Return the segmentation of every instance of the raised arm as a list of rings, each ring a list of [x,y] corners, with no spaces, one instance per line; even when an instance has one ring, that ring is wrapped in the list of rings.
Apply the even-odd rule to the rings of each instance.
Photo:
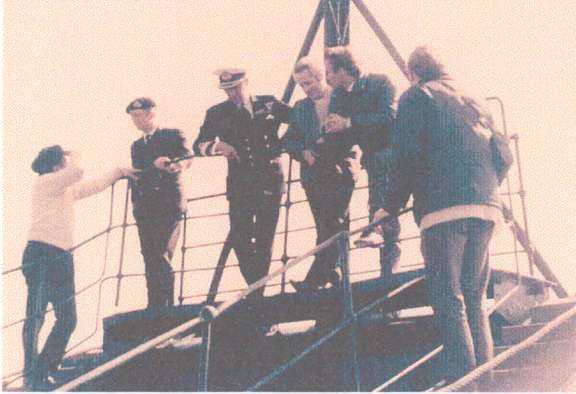
[[[133,176],[135,170],[122,168],[116,168],[95,179],[80,182],[74,185],[73,188],[74,199],[79,200],[98,193],[104,190],[119,178],[126,176]]]

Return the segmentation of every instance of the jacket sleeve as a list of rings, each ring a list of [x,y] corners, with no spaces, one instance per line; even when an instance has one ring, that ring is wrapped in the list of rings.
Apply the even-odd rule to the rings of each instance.
[[[75,200],[79,200],[101,192],[122,176],[122,173],[118,167],[100,177],[92,180],[79,182],[73,185],[73,194]]]
[[[171,142],[172,140],[170,156],[171,159],[178,158],[190,155],[190,150],[188,145],[187,140],[184,134],[181,130],[175,129],[171,136]]]
[[[300,126],[296,107],[290,111],[289,118],[289,124],[287,132],[285,133],[280,142],[282,151],[287,153],[291,156],[298,161],[302,161],[302,152],[305,148],[304,134]]]
[[[425,133],[429,110],[433,104],[430,99],[419,89],[413,87],[400,101],[399,107],[392,135],[392,146],[393,158],[389,175],[389,184],[383,199],[383,208],[390,213],[396,212],[405,206],[410,196],[414,193],[416,178],[425,175],[418,173],[418,168],[421,167],[425,148]]]
[[[353,113],[351,119],[352,127],[363,129],[377,127],[391,128],[394,118],[393,102],[395,93],[395,88],[387,78],[383,77],[383,79],[379,79],[376,83],[369,85],[367,93],[374,96],[377,103],[377,106],[375,110],[370,112]]]
[[[193,144],[193,150],[196,155],[205,156],[211,156],[214,154],[213,149],[217,141],[218,134],[220,131],[218,125],[220,122],[217,115],[213,109],[209,109],[206,114],[204,122],[201,127],[199,135]]]
[[[290,119],[290,117],[291,107],[287,104],[282,101],[276,99],[274,107],[275,107],[274,110],[278,119],[281,123],[289,123]]]

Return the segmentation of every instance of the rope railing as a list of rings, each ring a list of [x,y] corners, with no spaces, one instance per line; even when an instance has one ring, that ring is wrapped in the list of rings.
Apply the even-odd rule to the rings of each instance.
[[[104,270],[99,279],[85,287],[76,293],[76,296],[92,288],[100,282],[97,317],[100,313],[102,283],[108,280],[117,279],[116,295],[116,306],[120,299],[120,287],[123,278],[129,277],[144,276],[144,274],[123,274],[123,262],[125,246],[125,235],[126,229],[136,225],[127,221],[128,199],[128,192],[127,190],[124,212],[124,223],[112,226],[112,219],[110,219],[110,225],[104,230],[74,246],[70,251],[74,251],[105,235],[107,239],[107,244],[111,232],[122,228],[122,238],[121,255],[118,273],[113,276],[104,278]],[[284,229],[274,234],[283,236],[284,250],[281,258],[272,260],[282,262],[287,270],[281,271],[282,278],[279,284],[269,284],[270,287],[281,287],[281,293],[284,293],[285,285],[285,272],[294,265],[287,264],[289,259],[293,259],[290,263],[299,262],[306,258],[310,257],[322,249],[315,250],[327,242],[337,242],[338,234],[315,248],[308,254],[295,258],[289,257],[287,252],[288,234],[293,232],[312,231],[316,226],[305,226],[293,229],[289,229],[289,210],[293,205],[305,203],[306,199],[291,201],[290,188],[292,184],[301,181],[297,179],[291,179],[292,173],[292,161],[290,161],[289,177],[286,182],[288,186],[286,194],[286,200],[280,205],[286,208],[286,213]],[[173,271],[175,275],[180,273],[180,303],[185,299],[218,294],[230,294],[242,291],[241,289],[227,290],[222,292],[214,291],[201,295],[183,295],[184,273],[204,271],[213,271],[216,267],[186,269],[185,250],[196,249],[206,247],[224,245],[224,241],[187,245],[182,244],[182,254],[181,269]],[[528,242],[528,249],[518,250],[517,245],[517,234],[514,233],[514,250],[491,254],[494,256],[515,255],[516,267],[519,275],[519,268],[518,253],[526,253],[532,259],[533,250]],[[189,220],[199,220],[209,218],[228,216],[228,212],[219,212],[217,213],[188,216],[184,217],[185,226]],[[510,212],[512,208],[512,195],[519,195],[522,199],[523,206],[525,193],[521,184],[518,192],[511,191],[509,179],[507,181],[507,191],[500,194],[509,197]],[[226,196],[226,193],[215,193],[210,195],[188,198],[188,203]],[[365,230],[375,228],[378,224],[372,223],[359,229],[345,233],[349,237]],[[400,242],[419,239],[419,235],[399,239]],[[2,272],[6,275],[21,270],[22,266]],[[114,183],[112,187],[111,216],[113,210],[114,196]],[[369,188],[371,184],[355,187],[355,191]],[[369,273],[371,271],[363,271],[348,274],[352,276]],[[16,322],[9,323],[5,328],[21,323],[27,319],[23,319]],[[365,220],[367,215],[350,220],[354,222]],[[348,247],[347,252],[364,248]],[[236,268],[239,264],[232,264],[223,268]],[[106,246],[106,262],[108,258],[108,246]],[[241,297],[245,297],[249,294],[242,293]],[[50,312],[53,308],[46,310],[46,314]],[[524,222],[527,226],[527,221],[525,217]],[[375,273],[380,270],[371,270]],[[520,153],[516,149],[517,156]],[[253,283],[253,286],[261,282]],[[247,290],[253,287],[249,286]]]

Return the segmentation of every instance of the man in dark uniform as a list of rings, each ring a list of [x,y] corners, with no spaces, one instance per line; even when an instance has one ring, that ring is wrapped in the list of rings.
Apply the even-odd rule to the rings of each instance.
[[[280,150],[277,132],[279,124],[288,121],[289,107],[272,96],[249,96],[245,70],[235,69],[224,69],[215,72],[219,79],[219,88],[224,90],[229,99],[208,109],[198,137],[193,146],[195,154],[207,156],[221,154],[228,160],[227,197],[229,201],[231,243],[239,262],[241,273],[249,285],[257,281],[268,274],[271,256],[271,250],[279,214],[280,201],[283,191],[283,174],[280,161]],[[263,288],[254,294],[263,296]]]
[[[381,203],[381,199],[389,184],[388,175],[390,171],[392,156],[390,145],[390,135],[394,119],[394,111],[392,107],[395,92],[395,88],[386,76],[374,74],[363,75],[348,47],[334,47],[326,49],[325,55],[326,75],[327,82],[342,96],[346,97],[347,104],[341,105],[339,109],[331,113],[326,123],[326,132],[331,133],[351,133],[362,150],[362,166],[366,169],[369,183],[369,215],[371,219]],[[376,232],[365,233],[354,243],[358,246],[380,247],[385,240],[382,250],[381,273],[383,277],[389,276],[399,261],[400,251],[398,240],[400,229],[398,219],[391,219],[383,231],[384,239]]]
[[[132,182],[132,193],[133,213],[136,220],[144,261],[148,295],[148,308],[155,308],[173,305],[174,291],[174,279],[170,263],[180,232],[182,215],[187,205],[181,179],[183,170],[188,167],[189,161],[172,162],[173,159],[190,155],[184,135],[180,130],[159,128],[155,122],[155,104],[150,98],[138,98],[129,104],[126,110],[136,126],[144,135],[131,145],[132,164],[134,168],[142,170],[137,181]]]

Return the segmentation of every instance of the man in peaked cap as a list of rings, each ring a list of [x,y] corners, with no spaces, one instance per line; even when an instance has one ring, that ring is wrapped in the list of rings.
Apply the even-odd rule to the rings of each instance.
[[[144,97],[133,100],[125,110],[131,117],[136,128],[142,132],[142,136],[131,145],[132,167],[142,170],[138,180],[132,183],[132,195],[133,213],[137,225],[144,262],[148,296],[148,309],[155,309],[173,305],[174,291],[174,279],[170,262],[173,256],[180,232],[182,215],[186,206],[186,198],[182,181],[182,173],[189,165],[189,160],[172,163],[173,159],[184,157],[190,154],[184,135],[179,129],[159,128],[155,121],[155,102],[149,98]]]
[[[248,83],[245,70],[228,68],[215,71],[218,78],[219,88],[224,90],[229,99],[208,109],[198,137],[193,146],[196,154],[206,156],[223,155],[228,161],[227,196],[229,201],[230,233],[230,240],[237,256],[242,274],[249,285],[267,275],[270,266],[271,250],[279,214],[280,201],[283,191],[283,174],[280,161],[280,146],[277,131],[280,124],[288,122],[289,106],[272,96],[251,96],[248,91]],[[254,294],[263,296],[263,288]]]

